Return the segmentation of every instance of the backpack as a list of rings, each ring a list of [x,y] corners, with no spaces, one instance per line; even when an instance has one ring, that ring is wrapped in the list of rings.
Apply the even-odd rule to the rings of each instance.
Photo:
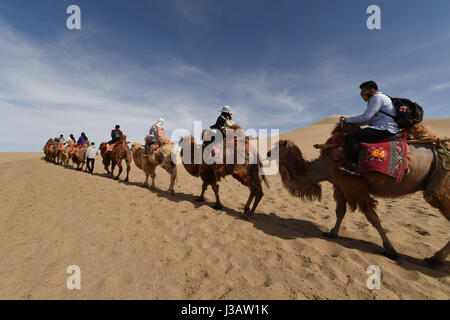
[[[408,99],[402,98],[394,98],[390,97],[396,110],[397,116],[395,117],[387,113],[380,110],[380,112],[389,116],[393,118],[397,122],[399,129],[407,129],[422,121],[424,112],[422,107],[418,104]]]
[[[115,129],[113,135],[115,139],[119,139],[121,136],[121,132],[119,130]]]
[[[225,119],[225,122],[223,128],[224,129],[231,127],[236,124],[235,123],[233,120],[229,119],[227,119],[223,116],[221,117]]]

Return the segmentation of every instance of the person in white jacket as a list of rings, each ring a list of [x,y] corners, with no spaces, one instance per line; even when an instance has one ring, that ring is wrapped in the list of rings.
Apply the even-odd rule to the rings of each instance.
[[[90,146],[88,148],[86,154],[86,165],[89,172],[89,173],[93,174],[94,167],[95,163],[96,156],[97,156],[99,152],[98,148],[95,147],[95,143],[93,141]]]

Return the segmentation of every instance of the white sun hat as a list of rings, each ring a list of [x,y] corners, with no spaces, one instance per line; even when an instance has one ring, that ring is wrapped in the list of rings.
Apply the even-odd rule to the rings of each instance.
[[[231,108],[229,106],[225,106],[220,110],[217,111],[231,114],[232,112]]]
[[[164,118],[159,118],[157,122],[162,123],[164,123]]]

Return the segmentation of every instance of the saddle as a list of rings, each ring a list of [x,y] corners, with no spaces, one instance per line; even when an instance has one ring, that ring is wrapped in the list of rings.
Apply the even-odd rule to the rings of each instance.
[[[376,171],[396,178],[399,182],[402,180],[407,164],[407,154],[408,150],[407,137],[407,133],[403,131],[393,136],[374,143],[359,143],[359,151],[357,171],[360,175],[365,172]],[[343,150],[344,141],[342,133],[338,132],[332,136],[332,142],[338,145],[338,147],[333,148],[333,159],[336,161],[340,161],[344,159],[344,148]]]
[[[117,142],[113,144],[106,144],[106,149],[105,153],[112,152],[112,151],[114,148],[116,146],[120,144],[121,144],[121,142]]]

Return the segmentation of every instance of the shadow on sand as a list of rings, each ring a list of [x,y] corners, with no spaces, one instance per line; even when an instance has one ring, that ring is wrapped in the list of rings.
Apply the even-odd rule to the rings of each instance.
[[[217,211],[223,212],[232,217],[253,224],[254,228],[260,230],[269,235],[283,239],[310,238],[317,238],[336,243],[346,248],[353,249],[357,249],[365,253],[383,255],[384,249],[380,246],[374,243],[359,239],[345,237],[333,238],[325,237],[322,230],[313,222],[295,218],[283,218],[274,213],[267,214],[257,213],[250,219],[244,216],[242,212],[229,208],[225,207]],[[406,270],[416,271],[434,278],[442,278],[450,275],[450,262],[446,261],[442,266],[433,267],[423,262],[423,258],[415,258],[398,252],[399,256],[397,260],[390,260]],[[167,191],[156,188],[152,189],[142,183],[117,180],[118,183],[141,187],[149,190],[158,196],[175,202],[188,201],[193,203],[196,209],[206,205],[212,207],[214,203],[204,202],[195,202],[197,196],[180,192],[171,193]],[[93,175],[112,179],[112,177],[109,173],[95,173]]]

